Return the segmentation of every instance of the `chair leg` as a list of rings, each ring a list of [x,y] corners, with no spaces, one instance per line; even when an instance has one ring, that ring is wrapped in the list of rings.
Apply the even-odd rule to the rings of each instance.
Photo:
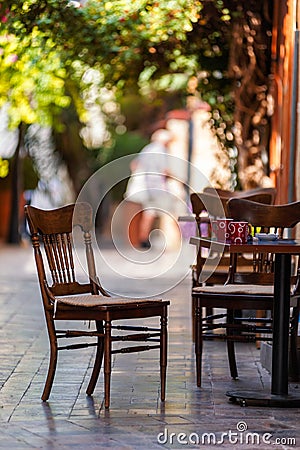
[[[163,313],[161,317],[161,327],[160,350],[160,368],[161,390],[161,402],[165,401],[166,384],[166,380],[167,358],[167,344],[168,346],[167,337],[167,310],[165,306]]]
[[[108,409],[110,405],[110,393],[111,371],[111,321],[107,320],[106,322],[105,320],[105,326],[104,349],[104,398],[105,408]]]
[[[290,369],[291,377],[292,381],[298,382],[299,380],[299,371],[298,352],[297,347],[298,333],[299,311],[299,305],[296,306],[298,307],[294,307],[292,313],[291,325],[290,346],[290,355],[289,353],[290,361]]]
[[[202,329],[202,307],[199,299],[197,297],[195,300],[195,345],[196,367],[196,374],[197,386],[201,388],[202,359],[203,340]]]
[[[44,389],[41,397],[42,401],[47,401],[50,395],[50,393],[53,383],[57,365],[58,348],[57,344],[57,340],[53,320],[47,317],[47,323],[50,345],[50,351],[48,371],[47,377],[45,383]]]
[[[195,316],[195,303],[196,305],[195,299],[196,298],[192,297],[192,341],[195,342],[195,319],[196,321]]]
[[[103,336],[99,336],[97,339],[97,348],[94,365],[91,377],[87,388],[86,393],[89,396],[93,394],[95,386],[97,382],[102,364],[104,348],[104,340]],[[103,333],[103,325],[102,321],[96,321],[96,328],[98,333]]]
[[[236,362],[235,351],[234,345],[234,341],[230,339],[227,339],[227,348],[229,364],[231,376],[234,380],[238,378],[238,374]],[[228,309],[227,314],[227,323],[233,324],[234,320],[234,311]],[[231,331],[227,330],[227,333],[230,337]]]

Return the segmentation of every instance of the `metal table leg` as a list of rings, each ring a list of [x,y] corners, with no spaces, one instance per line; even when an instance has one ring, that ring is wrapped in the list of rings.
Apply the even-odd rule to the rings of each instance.
[[[296,396],[288,393],[288,352],[290,303],[289,301],[290,291],[291,261],[291,254],[275,254],[274,289],[273,326],[272,363],[271,394],[262,392],[242,391],[229,391],[225,394],[230,397],[230,401],[238,403],[242,406],[254,405],[256,406],[279,407],[300,407],[300,396]]]

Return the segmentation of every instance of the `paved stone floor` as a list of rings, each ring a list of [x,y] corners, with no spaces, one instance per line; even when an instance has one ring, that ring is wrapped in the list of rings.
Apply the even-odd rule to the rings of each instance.
[[[169,351],[166,402],[162,404],[159,398],[159,381],[158,354],[154,351],[139,354],[117,355],[113,362],[111,406],[107,412],[103,406],[103,378],[101,373],[93,397],[87,397],[85,393],[93,361],[91,350],[67,351],[60,354],[56,376],[49,402],[40,401],[48,362],[48,344],[45,325],[30,247],[1,246],[0,251],[0,357],[0,449],[112,449],[182,449],[186,448],[275,449],[300,448],[300,409],[244,407],[230,403],[225,393],[228,389],[239,388],[266,390],[270,389],[270,376],[259,364],[259,352],[254,345],[243,344],[236,346],[240,378],[237,382],[230,379],[224,343],[205,342],[203,386],[200,390],[195,384],[194,351],[191,336],[190,303],[190,277],[182,278],[180,273],[168,271],[156,280],[156,285],[171,302],[169,313]],[[141,291],[141,283],[128,281],[124,288],[133,295]],[[188,253],[182,261],[188,274]],[[291,392],[300,391],[297,384],[290,384]],[[111,248],[104,251],[107,257],[111,256]],[[167,257],[172,261],[172,251]]]

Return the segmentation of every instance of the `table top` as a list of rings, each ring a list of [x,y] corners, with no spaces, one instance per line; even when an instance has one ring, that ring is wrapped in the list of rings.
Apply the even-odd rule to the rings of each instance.
[[[300,240],[290,239],[279,239],[272,241],[263,240],[259,240],[253,239],[253,243],[241,244],[229,244],[212,240],[208,238],[196,237],[190,237],[190,243],[198,246],[201,242],[202,247],[208,248],[212,247],[216,250],[221,251],[226,251],[232,253],[249,253],[256,252],[261,253],[300,254]]]

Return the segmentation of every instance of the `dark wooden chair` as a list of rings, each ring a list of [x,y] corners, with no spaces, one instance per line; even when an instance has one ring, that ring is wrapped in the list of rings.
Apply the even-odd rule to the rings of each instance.
[[[96,273],[95,263],[92,246],[91,231],[93,226],[91,205],[85,203],[80,203],[52,210],[44,211],[31,206],[25,206],[25,213],[29,225],[41,294],[43,303],[50,345],[50,359],[47,378],[41,400],[46,401],[49,397],[54,379],[57,363],[58,351],[65,349],[75,349],[92,346],[96,346],[95,362],[90,380],[86,392],[92,396],[104,358],[104,404],[107,409],[110,404],[111,360],[114,353],[122,353],[139,352],[152,349],[160,349],[160,359],[161,401],[165,399],[167,355],[167,309],[170,302],[159,299],[137,298],[111,298],[101,285]],[[80,283],[76,274],[73,251],[73,227],[78,227],[85,249],[87,264],[87,278],[85,283]],[[114,322],[120,320],[128,322],[132,319],[145,319],[154,317],[160,318],[160,326],[156,328],[150,328],[145,326],[113,325]],[[57,323],[62,321],[90,321],[95,324],[94,329],[56,329]],[[95,338],[93,342],[85,342],[59,346],[57,341],[62,338],[81,338]],[[127,342],[126,346],[120,348],[115,346],[115,342]],[[145,344],[133,345],[134,341]],[[115,334],[115,329],[122,330]]]
[[[273,284],[274,280],[273,271],[274,254],[254,254],[252,260],[251,271],[241,271],[239,265],[240,255],[232,255],[225,285],[201,286],[192,288],[192,296],[195,307],[195,342],[197,385],[201,387],[202,352],[204,335],[208,339],[221,339],[227,342],[229,365],[232,378],[238,377],[234,347],[234,341],[247,342],[254,342],[258,340],[272,341],[272,322],[271,313],[273,309]],[[283,205],[271,205],[261,204],[244,199],[235,198],[228,201],[227,205],[230,216],[235,220],[243,220],[250,223],[254,233],[258,230],[262,232],[277,232],[281,237],[286,229],[292,229],[300,220],[300,202]],[[295,270],[291,283],[293,307],[291,325],[291,350],[290,354],[291,370],[291,375],[294,380],[299,380],[297,353],[297,331],[299,311],[299,269]],[[227,313],[207,317],[203,316],[203,308],[222,309]],[[254,311],[252,317],[237,316],[236,311],[248,311]],[[269,311],[269,318],[256,317],[255,311]],[[214,333],[218,329],[223,329],[224,333]]]
[[[230,217],[227,206],[229,198],[229,194],[236,194],[233,192],[220,190],[215,190],[212,188],[206,188],[206,192],[200,193],[192,193],[190,197],[191,203],[197,226],[198,235],[202,237],[206,236],[211,237],[211,221],[219,217]],[[217,255],[210,255],[210,260],[206,259],[207,251],[200,244],[197,251],[197,255],[196,264],[192,266],[192,288],[198,286],[220,284],[224,284],[228,275],[228,267],[230,262],[228,253],[221,256]],[[241,192],[243,192],[246,198],[252,201],[265,204],[273,204],[275,197],[276,189],[266,189],[262,188],[248,191],[238,191],[238,197],[241,197]],[[240,257],[239,264],[241,270],[248,270],[251,263],[248,257]],[[192,335],[194,341],[195,333],[195,302],[192,300]],[[207,315],[213,315],[212,308],[206,308]],[[211,194],[216,191],[220,193],[218,196]],[[222,193],[228,193],[223,197]]]
[[[199,236],[203,236],[203,233],[210,234],[210,221],[218,217],[230,217],[227,206],[229,198],[245,198],[254,202],[266,204],[274,204],[276,193],[276,188],[260,188],[247,191],[238,191],[234,192],[211,188],[207,187],[203,193],[192,193],[190,197],[192,207],[192,211],[195,216],[196,223]],[[213,284],[221,282],[222,283],[227,275],[224,271],[224,266],[228,265],[228,257],[223,257],[218,265],[218,269],[212,275],[210,279],[206,278],[206,274],[202,271],[204,263],[206,259],[203,255],[203,251],[200,245],[197,255],[197,260],[196,264],[192,269],[192,277],[193,287],[202,284],[199,278],[201,273],[202,278],[208,283]],[[217,196],[212,192],[218,192]],[[204,250],[205,255],[207,250]]]
[[[219,217],[226,216],[226,209],[227,199],[222,199],[213,195],[205,193],[192,193],[190,197],[192,207],[192,211],[195,216],[195,219],[197,227],[198,237],[212,237],[212,232],[211,221]],[[229,261],[227,257],[223,257],[218,265],[218,269],[207,278],[208,274],[202,271],[205,264],[207,256],[207,249],[205,249],[200,245],[198,249],[196,263],[192,268],[192,287],[203,285],[203,279],[207,283],[215,284],[216,283],[225,283],[227,276],[227,268]],[[223,267],[225,263],[225,271]],[[220,268],[224,270],[220,272]]]

